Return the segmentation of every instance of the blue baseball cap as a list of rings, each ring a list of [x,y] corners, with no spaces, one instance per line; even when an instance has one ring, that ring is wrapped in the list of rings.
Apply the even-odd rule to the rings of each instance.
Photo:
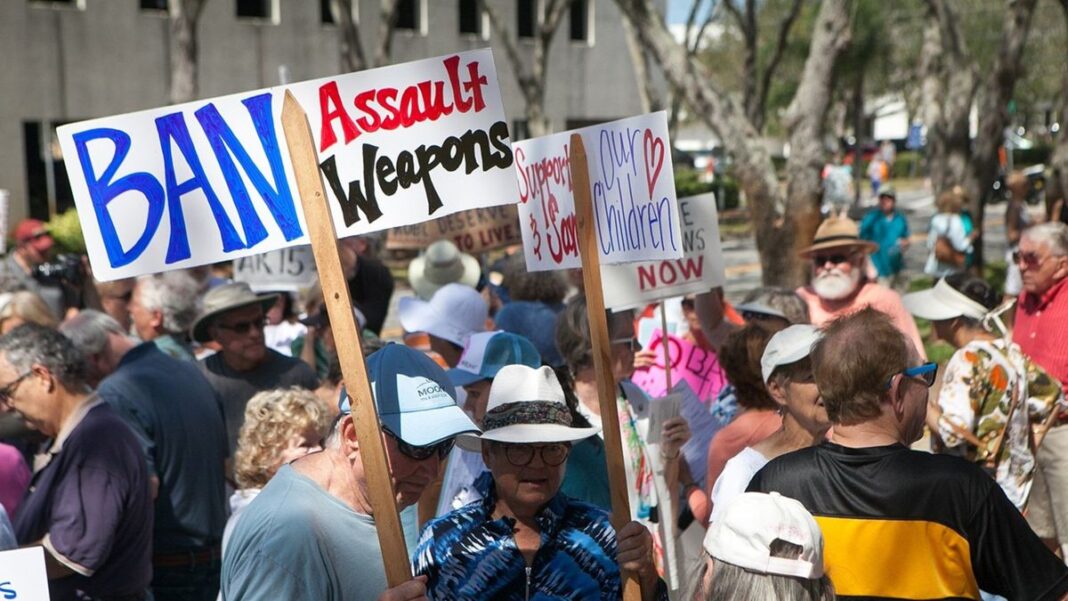
[[[465,386],[481,380],[493,379],[502,368],[507,365],[521,364],[533,368],[541,367],[541,356],[532,342],[522,336],[502,331],[475,333],[470,336],[456,368],[448,370],[447,375],[454,386]]]
[[[408,444],[419,447],[432,445],[464,433],[480,433],[479,429],[456,404],[454,387],[442,368],[423,353],[403,345],[392,343],[370,355],[367,360],[367,371],[380,421],[384,429]],[[351,401],[346,389],[342,389],[338,408],[343,415],[351,412]]]

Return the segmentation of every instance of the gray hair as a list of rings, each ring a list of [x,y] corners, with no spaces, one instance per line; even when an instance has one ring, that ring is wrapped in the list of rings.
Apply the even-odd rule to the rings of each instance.
[[[68,391],[81,391],[87,388],[86,367],[84,357],[71,341],[55,329],[32,323],[25,323],[0,337],[0,353],[18,373],[26,373],[35,365],[44,366]]]
[[[700,601],[735,601],[739,599],[758,599],[772,601],[835,601],[836,595],[832,583],[826,575],[817,579],[808,579],[755,572],[711,557],[697,574],[697,585],[694,590],[700,591],[694,598]],[[708,563],[712,564],[713,579],[710,590],[701,590],[701,585],[709,568]]]
[[[1063,256],[1068,255],[1068,225],[1058,221],[1048,222],[1035,225],[1023,231],[1022,236],[1035,243],[1048,245],[1052,254],[1056,256]]]
[[[809,310],[806,302],[792,290],[780,287],[761,287],[751,291],[743,298],[743,304],[757,302],[761,303],[784,314],[789,322],[793,325],[810,323]]]
[[[199,286],[196,280],[186,271],[174,271],[161,274],[137,277],[137,285],[139,292],[139,301],[144,308],[151,311],[160,311],[162,315],[162,326],[164,331],[171,334],[187,332],[197,317],[198,311]]]
[[[60,325],[59,329],[85,357],[90,357],[104,351],[108,344],[110,334],[127,335],[120,324],[112,317],[102,312],[90,309],[86,309],[65,321]]]

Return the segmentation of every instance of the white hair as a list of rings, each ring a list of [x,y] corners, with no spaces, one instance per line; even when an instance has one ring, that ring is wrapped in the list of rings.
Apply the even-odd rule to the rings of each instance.
[[[59,327],[59,331],[69,339],[75,347],[88,358],[103,351],[107,346],[110,334],[126,335],[121,325],[112,317],[102,312],[90,309],[86,309],[63,322]]]
[[[1068,226],[1061,222],[1056,221],[1054,222],[1047,222],[1035,225],[1025,230],[1022,234],[1023,237],[1037,244],[1044,244],[1048,246],[1052,254],[1056,256],[1063,256],[1068,255]]]
[[[187,332],[195,320],[198,313],[199,286],[194,278],[186,271],[174,271],[161,274],[140,276],[136,279],[139,292],[139,299],[142,306],[149,311],[159,311],[162,315],[162,329],[169,334]]]

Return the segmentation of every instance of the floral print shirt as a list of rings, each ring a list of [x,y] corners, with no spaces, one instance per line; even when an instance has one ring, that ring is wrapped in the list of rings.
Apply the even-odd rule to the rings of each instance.
[[[948,448],[972,461],[996,465],[994,476],[1012,502],[1019,508],[1024,508],[1029,494],[1035,467],[1032,439],[1032,425],[1044,422],[1056,404],[1065,402],[1060,384],[1024,355],[1017,345],[1000,339],[992,341],[976,340],[959,349],[947,364],[938,403],[943,412],[938,423],[938,433]],[[999,457],[992,457],[1000,434],[1004,429],[1006,433]],[[969,431],[984,445],[977,447],[957,430]],[[1015,410],[1009,415],[1014,393],[1019,400]]]

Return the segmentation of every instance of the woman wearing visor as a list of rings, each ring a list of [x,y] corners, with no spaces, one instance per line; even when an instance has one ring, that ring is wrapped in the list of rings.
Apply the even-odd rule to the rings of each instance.
[[[981,465],[992,475],[1015,505],[1022,510],[1027,504],[1035,471],[1034,451],[1043,434],[1054,405],[1064,400],[1060,385],[1020,350],[1008,337],[1000,315],[1011,307],[1011,302],[1001,306],[1001,295],[982,279],[962,273],[941,278],[932,289],[904,295],[905,308],[915,316],[931,321],[935,335],[958,349],[946,365],[940,392],[928,407],[927,421],[930,429],[941,441],[945,452],[964,457]]]

